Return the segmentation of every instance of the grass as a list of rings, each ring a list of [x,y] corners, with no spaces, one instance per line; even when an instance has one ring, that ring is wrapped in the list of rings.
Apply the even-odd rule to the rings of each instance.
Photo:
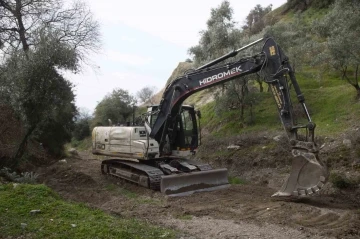
[[[111,192],[113,192],[119,195],[125,196],[126,198],[131,199],[134,204],[150,204],[161,205],[162,203],[162,201],[157,199],[149,198],[151,197],[146,197],[139,195],[136,193],[124,188],[119,187],[118,185],[113,184],[109,184],[105,186],[105,189]]]
[[[341,75],[336,70],[326,71],[319,68],[321,67],[304,66],[297,70],[296,76],[301,89],[305,96],[307,105],[313,121],[317,124],[316,135],[329,136],[336,136],[346,130],[352,125],[357,125],[357,116],[360,111],[360,102],[355,100],[356,93],[354,88],[341,79]],[[260,98],[254,109],[255,118],[254,123],[250,123],[249,118],[249,111],[247,108],[245,114],[245,119],[241,122],[239,110],[224,109],[222,113],[216,113],[215,101],[201,106],[202,114],[201,124],[206,131],[216,136],[225,136],[236,135],[248,132],[271,131],[279,131],[283,128],[280,122],[272,95],[269,92],[259,93]],[[304,20],[305,24],[310,24],[314,21],[324,17],[330,9],[326,8],[319,9],[315,7],[311,7],[301,13]],[[284,14],[286,6],[285,4],[269,13],[269,18],[278,18],[282,21],[293,21],[295,17],[295,10],[291,10]],[[292,93],[293,103],[298,102],[293,91]],[[204,98],[207,96],[203,95],[200,97]],[[265,92],[267,88],[264,84]],[[307,122],[306,119],[301,122]]]
[[[111,216],[99,210],[92,209],[83,204],[65,202],[54,192],[44,185],[31,185],[21,184],[14,188],[13,184],[0,184],[0,226],[1,236],[5,238],[107,238],[174,238],[175,234],[173,231],[155,226],[133,219],[124,219]],[[30,211],[37,209],[41,210],[39,214],[30,215]],[[22,222],[28,225],[24,228],[20,227]],[[75,224],[74,228],[71,224]]]
[[[335,136],[346,130],[352,125],[356,125],[358,121],[357,119],[360,111],[360,102],[355,99],[356,93],[353,87],[340,79],[335,73],[326,73],[320,83],[310,76],[313,72],[309,71],[306,73],[301,73],[297,74],[298,81],[306,99],[306,103],[313,121],[317,124],[316,135],[329,136]],[[245,111],[245,120],[241,122],[239,110],[227,110],[220,113],[216,113],[216,109],[215,102],[211,102],[201,107],[202,115],[201,124],[203,128],[208,130],[212,135],[221,136],[225,136],[236,135],[248,132],[273,131],[279,131],[283,130],[271,92],[259,93],[259,101],[253,109],[255,120],[252,124],[247,123],[247,119],[249,112],[248,108]],[[293,90],[291,91],[293,104],[295,107],[297,100]],[[299,122],[306,123],[306,118]],[[300,105],[297,106],[301,109]]]
[[[192,220],[193,216],[188,214],[181,214],[183,215],[178,215],[174,217],[181,220]]]
[[[358,180],[360,179],[353,179],[346,177],[346,175],[342,173],[332,172],[331,173],[329,177],[329,181],[337,188],[342,189],[353,188],[357,187],[360,181]]]
[[[228,179],[230,184],[237,185],[245,184],[245,180],[241,179],[237,177],[229,176]]]
[[[89,150],[87,149],[91,148],[92,144],[92,139],[90,135],[89,137],[88,137],[84,139],[79,141],[73,138],[70,144],[72,146],[70,147],[75,147],[76,149],[81,151],[84,150]]]

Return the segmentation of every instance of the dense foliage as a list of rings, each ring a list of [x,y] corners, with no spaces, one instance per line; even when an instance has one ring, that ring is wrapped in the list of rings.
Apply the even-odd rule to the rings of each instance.
[[[98,23],[92,19],[92,14],[82,2],[75,2],[66,9],[62,0],[31,1],[27,0],[0,0],[0,54],[2,58],[0,65],[0,90],[2,109],[10,109],[13,116],[10,120],[20,122],[21,130],[14,132],[15,136],[11,140],[0,138],[0,150],[7,148],[13,148],[1,157],[5,158],[0,163],[15,167],[31,153],[28,147],[29,142],[37,142],[41,149],[54,156],[61,156],[64,143],[71,139],[71,132],[74,126],[74,120],[77,110],[74,103],[75,97],[72,84],[64,78],[62,72],[67,70],[77,73],[89,50],[96,50],[99,44],[99,34]],[[14,122],[9,121],[0,126],[0,130],[5,130]]]
[[[311,7],[318,8],[316,9],[326,8],[330,5],[336,1],[334,0],[287,0],[286,9],[286,11],[293,10],[297,10],[304,11]]]
[[[343,80],[345,80],[355,88],[357,93],[357,97],[360,98],[360,93],[359,78],[360,74],[359,70],[360,62],[360,50],[359,46],[360,42],[360,1],[352,0],[337,0],[332,9],[321,21],[318,21],[313,24],[313,32],[318,36],[319,40],[314,43],[314,48],[318,50],[318,54],[314,60],[314,64],[319,64],[327,68],[333,69],[339,72]]]
[[[136,102],[136,98],[130,95],[128,91],[121,89],[114,89],[112,93],[105,96],[103,100],[97,105],[94,113],[93,126],[106,125],[113,124],[117,125],[126,124],[127,122],[131,122],[133,112]]]
[[[74,128],[72,132],[72,136],[75,140],[79,141],[82,140],[91,135],[90,127],[92,118],[90,114],[87,109],[83,108],[80,108],[77,113],[75,123]]]
[[[207,24],[207,29],[202,31],[198,45],[189,48],[189,52],[193,57],[195,64],[208,62],[230,51],[266,35],[272,36],[284,50],[296,72],[306,74],[318,81],[331,71],[356,88],[358,98],[360,94],[360,88],[358,82],[360,53],[358,47],[359,36],[360,8],[359,1],[334,0],[310,0],[304,1],[288,0],[286,4],[272,12],[272,6],[263,7],[258,5],[250,11],[243,26],[237,27],[233,18],[233,11],[228,1],[223,1],[221,5],[211,10],[211,14]],[[254,110],[257,106],[259,95],[264,89],[261,78],[256,75],[251,75],[227,83],[215,91],[216,100],[214,107],[216,113],[236,110],[239,115],[239,121],[246,124],[254,122],[255,116]],[[260,49],[248,50],[238,58],[250,54],[258,53]],[[253,87],[259,85],[259,90]],[[313,69],[308,72],[309,66]]]

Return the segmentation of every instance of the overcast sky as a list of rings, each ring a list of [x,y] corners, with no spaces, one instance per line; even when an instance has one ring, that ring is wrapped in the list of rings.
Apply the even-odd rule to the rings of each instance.
[[[88,4],[101,26],[102,42],[103,43],[101,53],[90,57],[93,66],[84,68],[82,74],[72,75],[67,74],[67,78],[75,84],[76,106],[89,109],[91,113],[101,99],[115,88],[127,89],[132,95],[145,86],[154,86],[159,90],[163,87],[172,72],[179,63],[190,57],[187,53],[188,48],[197,44],[199,39],[199,31],[206,29],[206,22],[210,15],[210,9],[219,6],[223,0],[209,0],[205,1],[185,0],[174,1],[164,0],[154,0],[150,1],[144,0],[87,0]],[[251,9],[257,4],[264,6],[272,4],[274,9],[284,4],[287,0],[256,0],[250,1],[230,0],[230,4],[234,11],[234,18],[240,26]]]

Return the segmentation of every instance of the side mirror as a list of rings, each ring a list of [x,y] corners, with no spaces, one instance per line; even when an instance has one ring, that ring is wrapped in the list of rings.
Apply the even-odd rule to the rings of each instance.
[[[200,119],[201,117],[201,111],[200,110],[196,110],[195,112],[198,118]]]

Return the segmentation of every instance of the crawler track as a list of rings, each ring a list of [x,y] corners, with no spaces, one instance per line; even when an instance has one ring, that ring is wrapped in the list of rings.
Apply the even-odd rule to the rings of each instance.
[[[210,165],[197,163],[178,159],[174,159],[164,160],[160,163],[148,161],[146,162],[130,162],[125,160],[111,159],[102,161],[101,168],[102,174],[110,175],[136,184],[143,187],[158,191],[160,191],[165,194],[175,196],[187,195],[199,191],[210,191],[219,189],[228,186],[227,169],[212,169]],[[158,168],[152,165],[148,165],[144,163],[159,165]]]
[[[144,187],[149,188],[153,190],[160,190],[161,177],[165,174],[158,168],[143,164],[121,160],[112,159],[110,160],[106,160],[102,161],[101,168],[102,174],[106,174],[132,182]],[[126,174],[129,176],[124,176]],[[123,172],[124,174],[119,173]]]

